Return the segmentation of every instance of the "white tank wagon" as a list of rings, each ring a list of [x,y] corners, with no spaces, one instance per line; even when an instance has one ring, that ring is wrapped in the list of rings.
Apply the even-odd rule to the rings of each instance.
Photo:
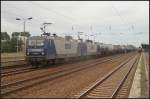
[[[114,50],[114,46],[111,44],[106,44],[107,50],[109,54],[112,54]]]
[[[114,52],[117,53],[121,53],[122,50],[120,45],[114,45]]]
[[[127,51],[126,46],[124,45],[119,45],[119,52],[124,53],[128,52]]]
[[[99,43],[101,54],[102,55],[103,55],[107,54],[109,50],[107,49],[109,49],[108,45],[103,43]]]
[[[136,50],[136,47],[132,45],[126,45],[126,49],[128,53],[129,52]]]

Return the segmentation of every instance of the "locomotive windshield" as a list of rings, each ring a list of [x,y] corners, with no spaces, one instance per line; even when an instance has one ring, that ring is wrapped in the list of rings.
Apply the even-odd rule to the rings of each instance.
[[[28,42],[29,46],[44,46],[44,40],[29,40],[29,44]]]
[[[36,45],[39,46],[43,46],[44,44],[44,40],[36,40]]]
[[[35,46],[36,44],[36,40],[29,40],[29,41],[28,45],[31,46]]]

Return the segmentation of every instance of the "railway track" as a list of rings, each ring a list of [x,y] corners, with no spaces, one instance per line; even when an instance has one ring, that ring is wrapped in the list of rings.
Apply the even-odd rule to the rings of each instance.
[[[31,67],[31,66],[27,64],[22,64],[24,65],[19,65],[11,66],[1,67],[1,77],[5,77],[15,75],[13,74],[17,74],[29,72],[36,70],[38,70]],[[10,62],[14,62],[14,61],[7,61],[7,63]],[[23,61],[25,60],[20,60]],[[18,61],[15,61],[15,63],[16,62]],[[106,58],[105,56],[104,58]],[[114,56],[113,55],[113,57],[114,57]],[[39,69],[39,68],[38,67],[38,69]]]
[[[2,69],[1,73],[1,77],[4,77],[12,75],[17,74],[28,72],[36,70],[38,70],[30,66],[24,67],[24,68],[20,66],[22,68],[12,68],[12,70],[7,70],[3,71]]]
[[[37,85],[41,83],[43,83],[47,81],[62,77],[63,76],[64,76],[80,71],[85,69],[92,68],[92,66],[96,66],[97,65],[105,62],[112,61],[112,59],[117,59],[121,57],[122,56],[118,56],[116,57],[112,57],[109,59],[105,59],[107,60],[99,61],[102,59],[97,59],[97,60],[90,64],[89,63],[80,65],[81,66],[71,68],[60,71],[55,72],[51,74],[39,75],[41,76],[36,77],[23,80],[17,81],[15,82],[2,85],[1,86],[1,94],[2,98],[4,96],[10,95],[8,94],[14,93],[21,90]]]
[[[115,98],[117,95],[119,91],[122,87],[125,81],[130,73],[132,69],[135,65],[137,62],[138,58],[136,55],[133,59],[131,58],[127,60],[123,63],[118,66],[113,70],[107,74],[107,75],[102,78],[98,79],[87,88],[86,88],[82,91],[74,96],[76,98]]]
[[[3,61],[5,60],[1,61],[1,69],[4,69],[14,67],[21,65],[23,65],[27,64],[25,59],[20,59],[16,60],[11,60]]]

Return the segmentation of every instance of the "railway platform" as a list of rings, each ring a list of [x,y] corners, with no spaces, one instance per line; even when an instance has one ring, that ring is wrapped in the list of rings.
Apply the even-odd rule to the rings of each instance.
[[[140,59],[138,63],[137,69],[133,80],[132,86],[130,91],[129,98],[149,98],[149,53],[147,52],[142,52],[141,55]]]

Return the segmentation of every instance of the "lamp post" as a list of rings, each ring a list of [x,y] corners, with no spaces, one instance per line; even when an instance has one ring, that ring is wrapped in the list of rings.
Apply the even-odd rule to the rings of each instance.
[[[27,18],[21,18],[23,19],[19,18],[16,18],[16,20],[20,20],[23,21],[23,31],[25,34],[25,29],[26,21],[29,20],[34,19],[31,17]],[[17,53],[18,51],[18,46],[19,48],[18,43],[18,38],[17,41]],[[24,38],[24,48],[25,46],[25,36]],[[20,35],[21,37],[21,32]]]

